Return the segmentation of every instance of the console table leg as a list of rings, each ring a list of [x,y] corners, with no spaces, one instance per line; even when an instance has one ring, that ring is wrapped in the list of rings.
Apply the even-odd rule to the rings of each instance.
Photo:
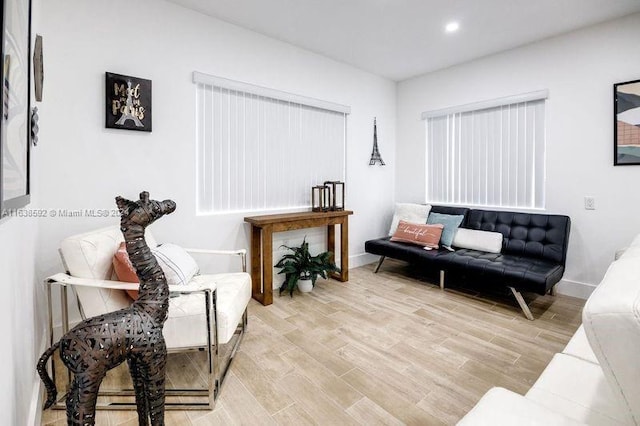
[[[272,250],[273,244],[272,240],[273,234],[271,227],[264,227],[262,234],[262,258],[263,280],[263,298],[262,305],[269,305],[273,303],[273,252]]]
[[[262,281],[261,265],[262,261],[261,228],[252,226],[251,235],[251,267],[252,289],[252,297],[261,303],[263,303]]]
[[[347,282],[349,278],[349,271],[348,248],[348,220],[346,216],[340,223],[341,252],[341,263],[340,267],[341,271],[341,282]]]

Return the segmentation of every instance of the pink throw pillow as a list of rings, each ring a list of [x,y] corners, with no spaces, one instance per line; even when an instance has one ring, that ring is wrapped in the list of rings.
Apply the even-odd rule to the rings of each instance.
[[[126,243],[122,242],[115,254],[112,262],[117,277],[119,281],[125,282],[138,283],[139,281],[135,270],[129,258],[126,248]],[[138,299],[138,290],[126,290],[127,294],[134,300]]]
[[[433,249],[437,249],[444,226],[441,224],[419,224],[411,223],[401,220],[395,232],[391,238],[391,241],[398,242],[402,242],[414,244]]]

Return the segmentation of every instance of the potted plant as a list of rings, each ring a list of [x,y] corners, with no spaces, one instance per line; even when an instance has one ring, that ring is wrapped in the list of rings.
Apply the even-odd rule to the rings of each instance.
[[[337,270],[336,264],[332,261],[333,253],[328,251],[323,252],[315,256],[311,256],[308,244],[305,237],[300,247],[292,247],[281,245],[291,252],[284,255],[277,263],[275,267],[280,269],[279,274],[285,274],[285,279],[279,290],[280,294],[287,289],[292,297],[295,288],[298,287],[300,291],[305,292],[311,291],[318,277],[327,278],[327,274]]]

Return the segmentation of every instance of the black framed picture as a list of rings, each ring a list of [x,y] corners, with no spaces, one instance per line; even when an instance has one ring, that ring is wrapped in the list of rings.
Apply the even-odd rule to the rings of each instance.
[[[150,80],[107,72],[105,73],[106,89],[106,111],[105,127],[112,128],[152,132],[152,82]]]
[[[2,96],[0,122],[0,195],[1,216],[8,214],[8,210],[22,207],[30,203],[30,64],[31,0],[4,0],[2,12]]]
[[[614,165],[640,165],[640,80],[635,80],[626,82],[614,84]]]

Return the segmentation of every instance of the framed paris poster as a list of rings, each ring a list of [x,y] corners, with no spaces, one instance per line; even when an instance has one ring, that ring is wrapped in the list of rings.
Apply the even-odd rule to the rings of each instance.
[[[151,93],[152,89],[151,80],[107,72],[105,73],[106,89],[106,115],[105,124],[107,128],[112,128],[152,132],[152,100]]]

